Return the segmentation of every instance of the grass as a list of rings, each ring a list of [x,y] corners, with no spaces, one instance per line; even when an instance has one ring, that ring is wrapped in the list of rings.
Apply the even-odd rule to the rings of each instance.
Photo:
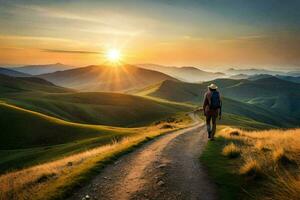
[[[231,143],[227,145],[223,148],[222,153],[223,155],[228,157],[231,158],[235,158],[239,156],[240,156],[240,151],[239,147],[238,147],[233,143],[231,141]]]
[[[107,145],[102,146],[57,160],[16,171],[7,173],[1,176],[0,177],[0,186],[1,190],[0,195],[0,199],[45,199],[63,199],[74,190],[74,189],[97,173],[108,163],[112,162],[118,157],[127,152],[130,151],[148,140],[168,132],[168,131],[187,126],[186,122],[182,122],[178,124],[173,124],[172,128],[166,129],[162,129],[163,123],[155,127],[150,127],[140,134],[117,141]]]
[[[101,126],[72,123],[32,111],[4,103],[0,103],[0,109],[1,113],[0,118],[0,125],[1,129],[0,136],[1,140],[0,149],[5,150],[37,147],[61,144],[89,138],[116,136],[115,137],[134,133],[138,131],[138,129],[119,128],[117,127]]]
[[[284,130],[276,129],[256,131],[248,131],[240,129],[225,127],[224,126],[218,131],[216,141],[209,143],[206,149],[201,157],[201,161],[207,166],[210,174],[218,184],[220,191],[221,199],[268,199],[279,200],[298,199],[300,192],[300,176],[299,172],[300,160],[299,149],[300,151],[300,129],[294,129]],[[234,159],[230,157],[232,151],[235,152],[239,149],[239,156]]]
[[[125,94],[99,92],[77,93],[65,93],[57,94],[29,92],[22,92],[24,93],[11,94],[3,96],[2,99],[10,104],[41,113],[67,121],[71,122],[88,124],[127,127],[136,127],[148,125],[155,121],[167,118],[181,112],[191,110],[191,108],[183,104],[169,102],[163,101]]]
[[[241,177],[237,174],[232,171],[233,166],[234,166],[236,161],[222,155],[222,151],[224,147],[227,143],[223,138],[217,137],[214,142],[209,142],[203,152],[199,160],[207,167],[209,175],[212,177],[217,186],[220,199],[227,200],[231,200],[240,199],[241,195],[241,191],[244,184]]]
[[[217,122],[218,124],[223,125],[230,125],[231,127],[240,128],[246,130],[258,130],[279,128],[276,126],[272,125],[257,121],[247,117],[229,113],[223,112],[222,115],[222,119],[219,121],[218,119]],[[200,112],[199,115],[200,118],[204,120],[205,120],[205,117],[204,117],[202,112]]]
[[[261,173],[261,167],[259,163],[255,160],[251,159],[247,160],[246,160],[244,164],[243,164],[239,170],[239,174],[253,177],[259,176]]]

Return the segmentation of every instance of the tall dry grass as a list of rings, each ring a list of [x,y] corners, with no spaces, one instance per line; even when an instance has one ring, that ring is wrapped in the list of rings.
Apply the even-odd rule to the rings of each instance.
[[[0,200],[5,200],[42,199],[44,200],[59,196],[66,188],[79,180],[87,172],[94,167],[100,162],[128,149],[133,146],[145,140],[149,137],[154,137],[175,129],[184,127],[187,124],[178,124],[170,126],[172,128],[161,128],[166,124],[161,124],[157,126],[145,129],[143,133],[117,141],[112,142],[111,144],[92,149],[75,155],[69,156],[59,160],[31,167],[21,170],[5,174],[0,176]]]
[[[283,200],[300,199],[300,129],[280,130],[254,131],[246,131],[227,127],[218,132],[218,135],[238,145],[240,152],[240,163],[238,167],[234,169],[237,173],[251,177],[260,177],[264,190],[264,194],[251,194],[257,199],[277,199]]]

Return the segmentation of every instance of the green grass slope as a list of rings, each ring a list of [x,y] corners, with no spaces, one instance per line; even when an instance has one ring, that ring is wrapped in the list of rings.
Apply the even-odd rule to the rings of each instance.
[[[86,125],[68,122],[55,118],[51,117],[35,112],[10,105],[4,103],[0,103],[0,125],[1,129],[0,136],[1,141],[0,145],[0,149],[16,149],[28,147],[35,147],[40,146],[61,144],[73,141],[96,137],[101,136],[105,137],[111,135],[127,134],[133,132],[130,129],[116,128],[101,126]]]
[[[114,126],[130,127],[147,125],[155,121],[160,120],[191,109],[185,106],[166,102],[162,102],[151,99],[130,95],[114,93],[101,93],[74,93],[52,94],[46,94],[24,93],[22,95],[18,94],[12,94],[1,99],[7,102],[24,108],[32,110],[65,120],[72,122],[91,124],[98,124]]]

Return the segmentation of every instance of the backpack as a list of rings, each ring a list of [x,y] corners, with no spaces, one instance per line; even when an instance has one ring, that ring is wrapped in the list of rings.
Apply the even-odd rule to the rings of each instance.
[[[210,107],[210,109],[216,109],[221,108],[221,102],[219,92],[215,91],[214,90],[211,94]]]

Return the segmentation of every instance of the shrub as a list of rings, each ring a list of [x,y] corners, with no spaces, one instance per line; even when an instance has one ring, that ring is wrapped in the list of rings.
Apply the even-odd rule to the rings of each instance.
[[[169,124],[165,124],[160,128],[163,129],[171,129],[175,127]]]
[[[230,136],[239,136],[240,135],[239,131],[234,130],[236,131],[232,131],[228,134],[230,134]]]
[[[222,153],[223,155],[228,157],[231,158],[235,158],[239,156],[240,156],[240,152],[241,152],[240,148],[235,145],[234,143],[230,143],[230,144],[225,146],[222,151]]]
[[[257,141],[256,141],[255,145],[254,145],[256,149],[266,151],[269,149],[266,147],[266,144],[259,140]]]
[[[36,183],[40,183],[45,182],[52,178],[56,176],[56,174],[54,173],[49,173],[47,174],[43,174],[39,177],[37,178]]]
[[[274,150],[272,154],[272,158],[275,163],[287,164],[292,163],[294,162],[286,155],[286,154],[285,150],[283,148],[279,148],[275,150]]]
[[[242,167],[240,168],[239,172],[241,175],[252,176],[257,177],[255,176],[261,175],[261,167],[257,161],[252,159],[251,159],[247,161],[246,161]]]

